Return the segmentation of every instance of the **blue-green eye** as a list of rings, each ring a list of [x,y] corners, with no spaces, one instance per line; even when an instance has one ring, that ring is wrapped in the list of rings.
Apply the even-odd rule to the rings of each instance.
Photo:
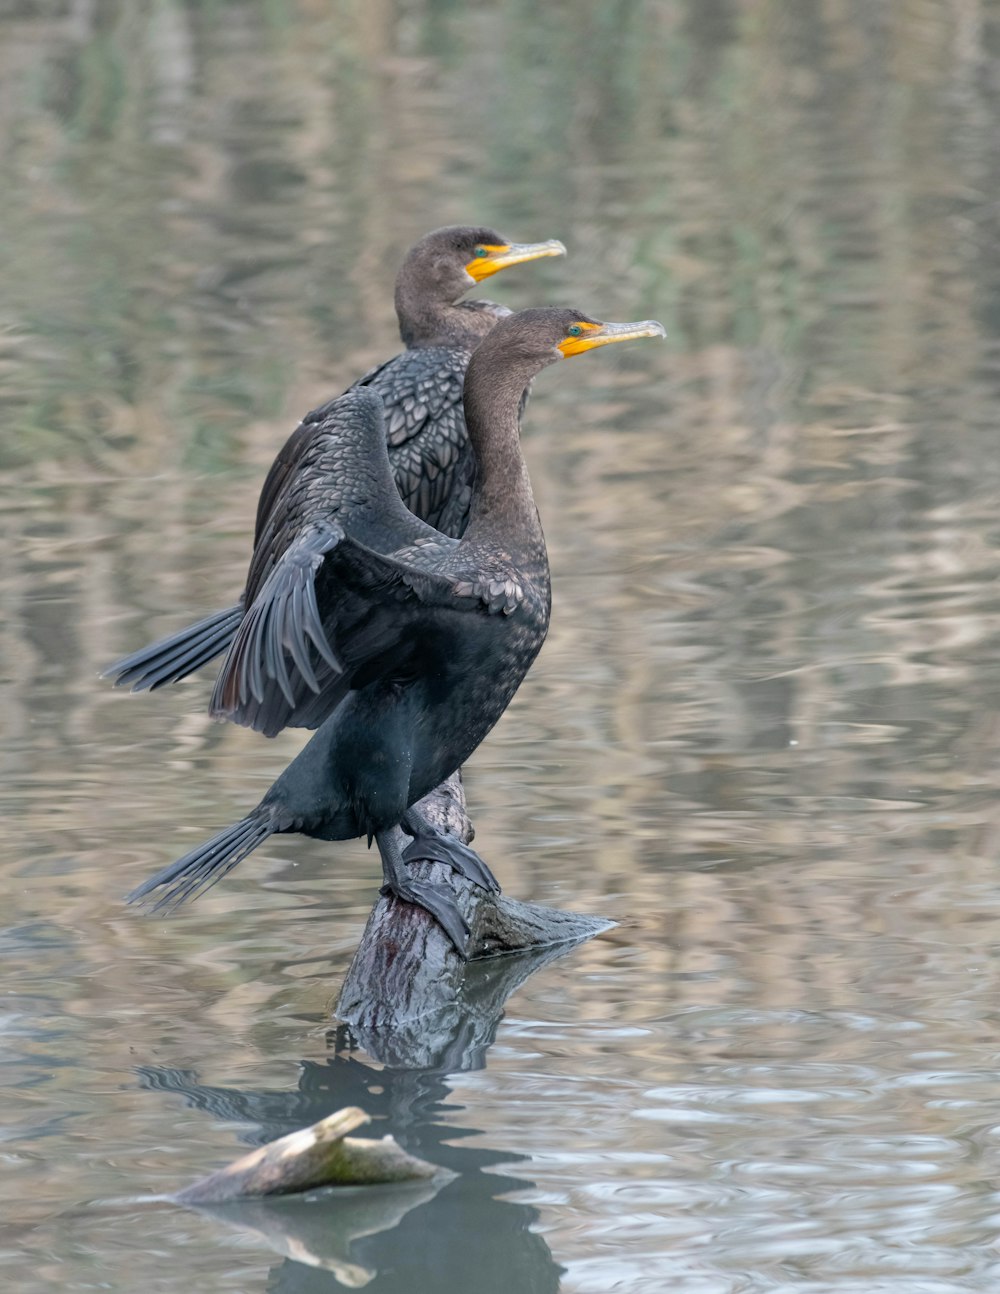
[[[574,324],[568,328],[568,335],[575,337],[580,336],[583,331],[582,327],[578,324]]]
[[[486,257],[488,254],[487,248],[482,246],[477,246],[474,250],[474,256],[480,258]]]

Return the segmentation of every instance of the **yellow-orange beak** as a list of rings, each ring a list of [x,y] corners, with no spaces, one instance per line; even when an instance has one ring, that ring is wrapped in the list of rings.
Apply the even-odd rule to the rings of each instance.
[[[662,324],[654,320],[646,320],[632,323],[580,323],[573,326],[581,330],[579,335],[568,335],[557,347],[564,357],[569,357],[602,345],[646,337],[665,337],[666,333]]]
[[[532,244],[484,245],[483,249],[487,255],[476,256],[465,266],[467,273],[477,282],[499,271],[514,265],[546,257],[561,256],[566,254],[566,247],[558,239]]]

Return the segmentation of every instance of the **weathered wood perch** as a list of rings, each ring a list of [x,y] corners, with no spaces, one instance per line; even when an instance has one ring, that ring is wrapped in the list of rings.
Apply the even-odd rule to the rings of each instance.
[[[422,863],[413,866],[414,875],[449,886],[471,930],[472,963],[464,963],[441,928],[425,910],[390,897],[377,900],[341,991],[335,1014],[354,1031],[366,1049],[384,1063],[408,1067],[446,1063],[453,1048],[456,1023],[468,1026],[469,997],[478,997],[479,1039],[464,1037],[464,1048],[490,1043],[506,997],[538,966],[616,924],[609,919],[579,914],[490,894],[441,863]],[[474,833],[467,814],[460,775],[456,774],[419,803],[421,812],[438,827],[469,843]],[[516,953],[532,955],[489,977],[477,972],[482,961]],[[458,1055],[450,1055],[454,1068],[469,1068]]]
[[[174,1200],[186,1206],[208,1205],[259,1197],[290,1194],[332,1185],[355,1186],[429,1179],[438,1171],[434,1166],[407,1154],[390,1135],[377,1140],[351,1138],[347,1134],[370,1121],[369,1116],[357,1107],[347,1107],[312,1125],[267,1144],[177,1193]]]

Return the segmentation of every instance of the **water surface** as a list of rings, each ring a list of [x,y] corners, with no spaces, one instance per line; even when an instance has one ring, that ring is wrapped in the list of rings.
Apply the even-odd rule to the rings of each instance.
[[[293,1292],[345,1289],[660,1294],[950,1294],[996,1290],[1000,1031],[999,765],[1000,7],[989,0],[824,1],[624,0],[205,3],[56,0],[0,12],[0,538],[0,755],[3,1012],[0,1018],[0,1277],[8,1289]],[[512,895],[616,917],[617,931],[546,967],[517,989],[490,1049],[417,1071],[382,1066],[335,1027],[330,1010],[377,888],[378,864],[360,845],[277,839],[176,920],[152,922],[122,909],[122,892],[250,807],[303,740],[294,732],[269,741],[207,721],[208,676],[147,698],[113,694],[95,675],[111,658],[234,598],[241,584],[259,481],[297,417],[397,347],[390,288],[401,253],[427,228],[458,220],[492,223],[516,239],[563,238],[571,256],[491,279],[490,291],[511,306],[565,300],[606,318],[661,317],[671,337],[549,369],[538,381],[524,439],[554,564],[555,606],[551,639],[510,711],[467,769],[479,843]],[[293,1202],[227,1219],[111,1200],[171,1191],[259,1142],[356,1101],[411,1149],[457,1174],[436,1191]]]

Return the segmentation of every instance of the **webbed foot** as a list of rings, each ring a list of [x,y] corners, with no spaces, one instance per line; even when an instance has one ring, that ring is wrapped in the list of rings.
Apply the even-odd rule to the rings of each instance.
[[[405,877],[387,881],[381,888],[381,894],[385,896],[392,895],[406,902],[421,906],[433,916],[448,936],[460,957],[467,962],[470,956],[469,943],[470,929],[453,897],[446,886]]]
[[[448,865],[456,872],[487,891],[496,894],[501,893],[501,887],[487,864],[475,851],[452,835],[421,826],[411,843],[404,848],[402,855],[404,862],[435,861]]]

